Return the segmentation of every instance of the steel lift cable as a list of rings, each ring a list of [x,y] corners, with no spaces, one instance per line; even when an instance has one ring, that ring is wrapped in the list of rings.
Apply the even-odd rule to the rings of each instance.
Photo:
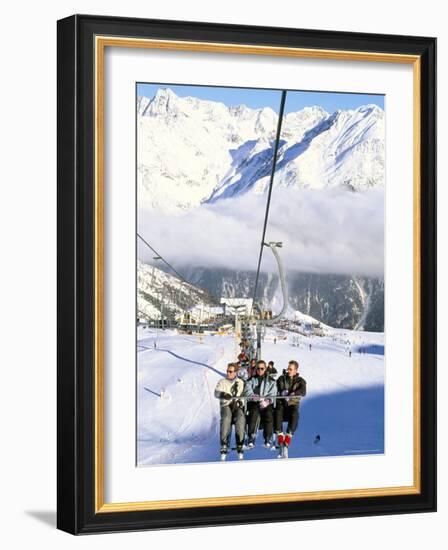
[[[266,207],[263,229],[261,241],[260,250],[257,269],[252,303],[250,315],[251,316],[257,293],[262,259],[264,246],[265,246],[265,238],[268,220],[273,184],[277,162],[277,158],[282,125],[286,97],[287,91],[283,89],[281,97],[279,113],[275,143],[274,148],[272,165]]]

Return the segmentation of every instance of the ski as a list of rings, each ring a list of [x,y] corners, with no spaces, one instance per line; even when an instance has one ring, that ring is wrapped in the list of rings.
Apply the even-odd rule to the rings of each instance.
[[[284,445],[279,445],[274,448],[278,451],[278,455],[277,458],[287,459],[289,457],[288,446]]]

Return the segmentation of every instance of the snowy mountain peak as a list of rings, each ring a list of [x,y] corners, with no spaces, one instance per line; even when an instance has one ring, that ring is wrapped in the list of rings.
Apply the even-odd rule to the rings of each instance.
[[[148,115],[153,116],[175,115],[179,112],[178,97],[170,88],[159,88],[153,98],[149,102],[144,112],[142,112],[142,116]]]
[[[368,104],[358,107],[357,110],[359,112],[364,113],[369,114],[367,115],[373,114],[380,117],[383,116],[384,112],[378,105],[374,104]]]
[[[306,119],[319,119],[326,118],[330,115],[322,107],[318,106],[308,106],[298,111],[289,113],[289,116],[303,120]]]
[[[140,205],[173,213],[188,210],[201,204],[252,192],[259,194],[265,192],[272,164],[272,158],[278,115],[269,107],[253,109],[246,105],[228,106],[222,103],[193,97],[179,97],[169,88],[160,88],[152,99],[141,97],[137,99],[138,127],[138,180]],[[384,187],[384,111],[376,105],[368,104],[353,110],[339,110],[330,114],[317,104],[286,115],[282,123],[281,144],[275,177],[274,186],[313,189],[340,187],[361,191],[375,186]]]
[[[178,98],[178,96],[169,88],[159,88],[156,93],[153,99],[153,101],[168,101],[169,99]]]

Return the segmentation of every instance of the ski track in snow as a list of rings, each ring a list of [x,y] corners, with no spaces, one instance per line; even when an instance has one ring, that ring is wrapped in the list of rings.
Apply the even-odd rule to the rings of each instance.
[[[222,373],[213,367],[205,363],[198,362],[181,356],[167,349],[159,348],[158,348],[154,351],[164,351],[181,360],[192,364],[201,366],[209,369],[215,372],[220,375],[222,375]]]
[[[365,353],[353,353],[350,358],[347,351],[358,346],[383,345],[384,335],[359,331],[332,330],[332,337],[305,337],[269,328],[263,345],[264,358],[274,360],[279,371],[293,358],[299,361],[301,375],[306,379],[308,392],[301,405],[299,427],[289,451],[290,458],[380,453],[384,452],[384,356]],[[197,336],[177,335],[175,331],[159,331],[156,350],[154,346],[155,332],[139,329],[138,382],[137,462],[139,466],[161,464],[210,462],[219,460],[219,402],[214,396],[214,389],[218,381],[225,373],[227,363],[234,360],[235,340],[233,336],[206,335],[200,341]],[[262,437],[260,431],[256,448],[245,453],[245,459],[274,459],[278,453],[264,449],[260,443]],[[236,453],[229,453],[228,461],[237,460]],[[292,345],[293,337],[299,340],[299,347]],[[287,334],[287,340],[272,338]],[[321,441],[315,443],[318,434]]]

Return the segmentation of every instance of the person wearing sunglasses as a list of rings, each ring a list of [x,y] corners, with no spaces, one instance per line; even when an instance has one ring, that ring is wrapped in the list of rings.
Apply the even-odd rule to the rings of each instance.
[[[300,376],[298,371],[299,365],[297,361],[291,360],[288,364],[287,368],[277,380],[277,393],[280,398],[276,400],[276,405],[274,413],[274,417],[275,431],[280,449],[280,457],[287,458],[287,451],[298,425],[299,417],[299,407],[301,398],[306,395],[306,380]],[[287,427],[286,432],[283,432],[283,422],[287,422]]]
[[[216,386],[214,394],[216,398],[220,399],[220,430],[221,460],[225,460],[230,446],[232,424],[235,424],[235,430],[236,448],[239,459],[243,459],[243,449],[245,430],[245,418],[244,401],[237,398],[243,395],[244,385],[244,381],[237,377],[238,366],[234,363],[228,363],[226,371],[226,377],[221,379]]]
[[[261,422],[263,425],[263,429],[264,443],[266,448],[272,447],[273,421],[273,406],[276,394],[276,382],[267,372],[266,362],[262,360],[257,361],[254,376],[247,381],[244,390],[244,396],[247,397],[248,422],[248,448],[254,447],[258,428]]]

